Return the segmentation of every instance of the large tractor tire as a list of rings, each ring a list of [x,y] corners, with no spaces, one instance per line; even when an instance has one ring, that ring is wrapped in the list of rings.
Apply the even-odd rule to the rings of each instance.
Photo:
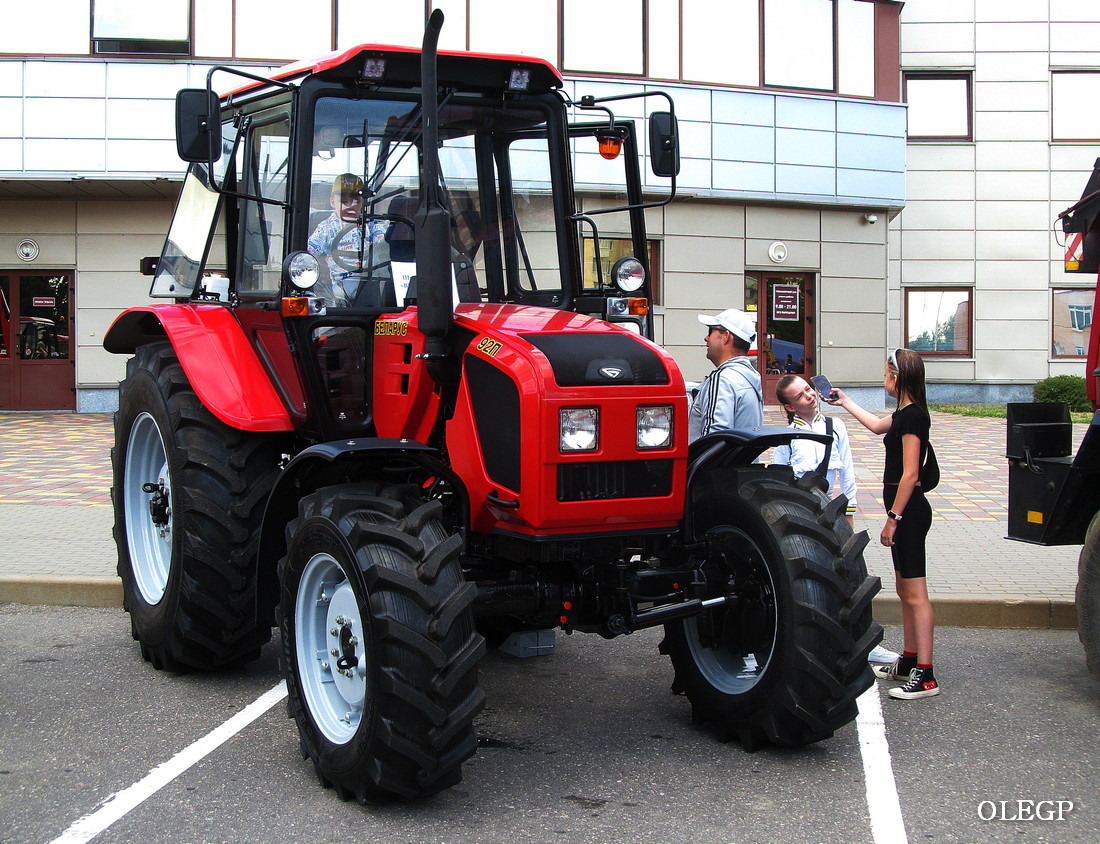
[[[214,417],[199,401],[169,343],[153,343],[141,346],[127,364],[127,376],[120,386],[120,407],[115,416],[115,444],[112,450],[114,531],[126,610],[143,657],[159,669],[174,671],[222,669],[254,659],[271,636],[271,608],[258,608],[255,551],[266,499],[278,469],[282,443],[280,435],[250,433],[231,428]]]
[[[862,551],[868,539],[864,531],[854,536],[844,517],[845,499],[828,500],[821,479],[810,475],[796,482],[788,468],[751,467],[710,472],[693,492],[695,535],[711,541],[705,568],[710,598],[728,596],[730,600],[698,616],[666,624],[661,651],[670,656],[675,670],[674,692],[687,694],[696,723],[710,723],[722,741],[737,739],[750,752],[767,742],[782,746],[799,746],[823,739],[856,717],[858,696],[874,683],[866,655],[882,638],[882,628],[871,618],[871,600],[881,587],[877,577],[868,577]]]
[[[312,761],[323,786],[333,787],[341,798],[379,804],[392,798],[429,796],[461,781],[461,765],[477,748],[472,722],[485,701],[477,680],[477,665],[485,650],[483,639],[475,632],[471,607],[477,587],[463,579],[458,555],[463,543],[458,535],[448,535],[440,523],[441,504],[420,501],[417,488],[362,483],[324,488],[301,499],[298,516],[287,526],[288,554],[280,563],[281,595],[279,614],[290,716],[297,722],[303,755]]]
[[[1078,633],[1085,650],[1087,665],[1093,674],[1100,680],[1100,512],[1092,518],[1079,558],[1079,578],[1076,590],[1076,606],[1078,617]]]

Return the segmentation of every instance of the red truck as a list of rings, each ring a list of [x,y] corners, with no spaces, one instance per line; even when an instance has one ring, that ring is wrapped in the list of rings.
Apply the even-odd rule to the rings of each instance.
[[[1008,404],[1006,455],[1009,459],[1009,497],[1008,538],[1045,545],[1081,544],[1076,595],[1078,629],[1090,671],[1100,679],[1100,478],[1100,378],[1100,334],[1092,328],[1092,320],[1100,303],[1095,300],[1083,328],[1089,331],[1085,366],[1087,395],[1093,406],[1094,416],[1077,451],[1073,454],[1072,431],[1068,405],[1058,402]],[[1065,271],[1096,276],[1100,267],[1100,158],[1097,162],[1079,201],[1059,215],[1065,239]]]

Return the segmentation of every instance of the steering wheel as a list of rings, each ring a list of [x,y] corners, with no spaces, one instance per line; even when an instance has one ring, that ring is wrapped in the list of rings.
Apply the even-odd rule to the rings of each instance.
[[[340,244],[347,235],[355,231],[360,227],[358,223],[351,223],[343,227],[336,233],[331,242],[330,256],[335,264],[342,269],[356,273],[364,271],[358,247],[348,248],[340,248]]]

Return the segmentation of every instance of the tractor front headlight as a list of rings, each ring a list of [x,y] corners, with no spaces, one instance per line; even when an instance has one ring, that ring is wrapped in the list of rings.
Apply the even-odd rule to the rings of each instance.
[[[284,260],[282,272],[284,279],[297,289],[302,290],[310,290],[316,285],[320,278],[320,267],[317,257],[307,252],[293,252]]]
[[[637,407],[637,437],[636,441],[638,449],[646,449],[667,448],[671,446],[672,436],[673,407],[668,405]]]
[[[595,451],[599,444],[599,409],[591,407],[583,408],[564,408],[560,410],[559,446],[561,452]]]

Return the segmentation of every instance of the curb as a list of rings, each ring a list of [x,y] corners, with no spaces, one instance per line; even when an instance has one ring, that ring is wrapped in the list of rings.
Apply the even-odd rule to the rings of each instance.
[[[10,603],[49,606],[102,607],[123,607],[123,587],[119,578],[55,576],[0,576],[0,603]]]
[[[1074,601],[1047,599],[1000,599],[977,595],[966,596],[931,596],[937,626],[1018,629],[1076,629],[1078,621]],[[106,607],[121,608],[123,603],[122,581],[117,578],[94,577],[0,576],[0,602],[44,606]],[[873,615],[880,624],[897,625],[901,624],[901,606],[896,595],[880,595],[873,599]]]
[[[1014,629],[1077,629],[1078,619],[1075,603],[1071,600],[994,598],[979,595],[963,596],[939,596],[931,595],[936,627],[972,627]],[[873,599],[873,615],[880,624],[901,625],[901,604],[897,595],[880,595]]]

